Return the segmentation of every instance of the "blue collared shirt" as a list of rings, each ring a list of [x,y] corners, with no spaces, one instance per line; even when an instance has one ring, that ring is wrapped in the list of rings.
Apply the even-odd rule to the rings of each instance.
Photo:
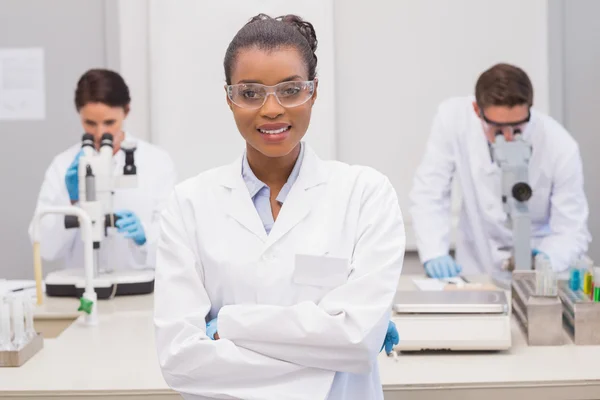
[[[250,167],[248,162],[247,155],[244,153],[242,168],[242,176],[249,191],[250,196],[262,222],[267,234],[269,234],[274,224],[274,220],[270,200],[270,188],[264,183],[258,179]],[[280,204],[284,203],[299,174],[304,154],[304,144],[301,143],[300,153],[287,181],[282,188],[276,199]]]

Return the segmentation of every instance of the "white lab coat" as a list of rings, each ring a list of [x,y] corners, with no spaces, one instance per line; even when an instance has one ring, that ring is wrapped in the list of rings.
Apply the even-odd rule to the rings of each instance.
[[[126,133],[126,139],[137,143],[137,149],[134,156],[137,168],[138,184],[137,188],[127,189],[116,189],[113,203],[115,211],[122,210],[132,210],[141,220],[147,239],[145,245],[139,246],[119,233],[113,228],[109,228],[109,236],[102,241],[99,253],[100,268],[115,269],[131,268],[136,269],[153,268],[155,264],[156,243],[158,238],[161,212],[176,182],[176,174],[174,165],[169,155],[163,150],[145,141],[136,138]],[[39,233],[41,253],[42,257],[48,261],[63,259],[65,268],[83,267],[83,244],[79,229],[64,229],[64,215],[46,215],[42,220]],[[81,144],[77,144],[55,157],[47,170],[40,191],[36,208],[48,206],[66,206],[71,204],[65,182],[65,175],[68,168],[81,148]],[[112,158],[116,174],[122,174],[125,158],[124,152],[120,151]],[[31,223],[29,229],[30,240],[34,241]]]
[[[421,261],[423,262],[448,253],[449,249],[452,180],[457,179],[462,195],[456,250],[456,258],[466,274],[483,273],[502,276],[500,269],[503,261],[510,257],[510,252],[499,248],[512,245],[512,231],[505,226],[507,216],[502,207],[501,196],[501,171],[491,159],[489,147],[480,120],[473,111],[473,97],[451,98],[441,104],[435,117],[424,158],[416,174],[411,195],[412,204],[411,215]],[[576,142],[562,126],[550,117],[532,109],[530,123],[523,136],[532,144],[533,151],[529,166],[529,181],[534,193],[528,204],[533,228],[531,245],[548,255],[555,270],[564,271],[574,257],[586,252],[591,239],[587,227],[588,207],[583,186],[582,162]]]
[[[206,172],[177,186],[164,213],[157,257],[155,296],[156,345],[163,374],[169,385],[189,399],[306,399],[383,400],[376,359],[382,346],[402,266],[405,244],[404,226],[395,191],[386,177],[371,168],[352,166],[333,161],[321,161],[307,145],[299,176],[285,201],[271,232],[267,235],[241,175],[242,161]],[[218,315],[219,341],[210,340],[205,334],[205,323]],[[313,261],[295,260],[295,255],[315,255]]]

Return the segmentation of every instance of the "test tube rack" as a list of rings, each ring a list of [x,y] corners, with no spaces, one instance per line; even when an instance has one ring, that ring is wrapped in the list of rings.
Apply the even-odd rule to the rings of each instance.
[[[17,350],[0,351],[0,367],[19,367],[24,364],[43,348],[43,339],[42,334],[38,333],[27,342],[24,346]]]
[[[565,344],[562,320],[562,307],[559,296],[537,296],[535,289],[536,278],[535,271],[514,271],[512,277],[511,288],[512,306],[512,310],[518,321],[526,333],[528,343],[532,346],[556,346]]]
[[[563,319],[573,336],[574,343],[577,345],[600,345],[600,302],[595,302],[590,299],[589,295],[584,294],[581,290],[577,291],[573,291],[566,280],[559,282],[559,293],[563,306]]]

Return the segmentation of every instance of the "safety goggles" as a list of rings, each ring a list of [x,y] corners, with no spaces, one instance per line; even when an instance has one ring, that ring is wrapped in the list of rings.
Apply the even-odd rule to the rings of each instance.
[[[313,96],[315,87],[315,81],[287,81],[272,86],[268,86],[256,83],[246,83],[226,86],[227,94],[232,103],[239,107],[249,109],[259,109],[265,104],[269,95],[274,95],[278,103],[285,108],[290,108],[299,106],[307,102]]]
[[[487,118],[484,112],[482,107],[480,107],[480,115],[484,123],[484,129],[495,133],[499,131],[503,133],[507,131],[507,130],[514,134],[519,133],[523,133],[526,129],[531,118],[531,112],[532,111],[528,110],[528,114],[526,118],[522,120],[513,122],[498,122],[491,120]]]

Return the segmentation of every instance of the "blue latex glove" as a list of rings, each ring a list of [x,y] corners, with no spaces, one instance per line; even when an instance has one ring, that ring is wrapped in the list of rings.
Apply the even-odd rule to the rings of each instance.
[[[389,355],[392,351],[394,346],[399,343],[399,336],[394,322],[390,321],[388,327],[384,342],[380,351],[385,347],[386,353]]]
[[[217,318],[213,318],[208,324],[207,322],[206,330],[206,334],[210,339],[215,340],[214,337],[214,336],[217,331]]]
[[[119,232],[125,234],[125,237],[133,239],[137,245],[141,245],[145,244],[146,240],[144,229],[140,220],[133,212],[129,211],[118,211],[114,214],[119,217],[120,217],[115,224]]]
[[[428,260],[424,265],[427,275],[433,278],[446,278],[453,277],[459,275],[462,270],[462,267],[456,263],[454,259],[451,256],[447,255]]]
[[[537,249],[532,249],[532,255],[534,258],[538,255],[542,255],[544,257],[549,259],[548,255],[546,253],[542,252]]]
[[[79,160],[83,153],[82,149],[76,156],[71,164],[67,170],[65,177],[65,182],[68,192],[70,200],[74,202],[79,200],[78,177],[78,170]]]

